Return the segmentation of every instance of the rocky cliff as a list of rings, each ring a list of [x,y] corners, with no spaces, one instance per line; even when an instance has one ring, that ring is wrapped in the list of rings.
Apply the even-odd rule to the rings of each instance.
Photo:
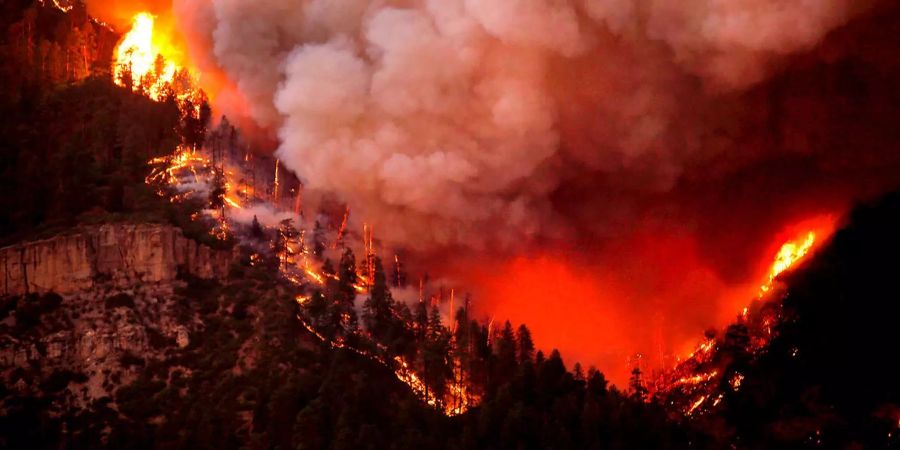
[[[217,251],[184,237],[179,229],[168,225],[146,224],[110,224],[101,226],[84,228],[74,233],[44,240],[19,244],[0,249],[0,295],[12,296],[34,293],[54,292],[64,294],[91,289],[99,282],[125,287],[143,283],[163,283],[175,279],[180,272],[203,278],[221,278],[226,275],[232,256],[228,251]]]
[[[0,58],[9,62],[0,71],[0,77],[4,82],[3,89],[16,89],[23,84],[54,84],[78,82],[93,74],[107,73],[112,63],[112,54],[119,37],[117,33],[108,26],[88,16],[84,3],[75,1],[64,7],[54,6],[61,2],[30,2],[19,0],[0,7],[0,33]]]

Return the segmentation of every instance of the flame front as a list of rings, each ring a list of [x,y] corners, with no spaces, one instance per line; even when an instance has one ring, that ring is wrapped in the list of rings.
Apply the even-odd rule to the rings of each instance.
[[[702,343],[685,359],[678,362],[674,368],[661,374],[653,389],[655,395],[665,398],[675,392],[674,396],[670,397],[681,403],[680,407],[684,415],[688,417],[701,414],[710,408],[717,406],[724,397],[723,385],[728,390],[737,391],[741,388],[745,375],[736,371],[726,380],[721,379],[726,374],[716,362],[715,353],[719,348],[720,340],[716,338],[709,338]],[[758,300],[767,301],[775,289],[775,283],[778,276],[791,269],[832,233],[834,221],[830,217],[811,219],[800,225],[800,230],[807,230],[782,243],[768,268],[764,281],[759,287]],[[774,335],[773,325],[782,319],[780,310],[776,307],[762,313],[758,308],[751,314],[751,306],[745,306],[736,320],[748,330],[750,339],[745,350],[748,354],[755,355],[767,348]],[[775,302],[780,299],[772,298]]]
[[[769,271],[768,277],[765,283],[760,286],[760,297],[771,290],[775,280],[778,276],[804,257],[810,250],[816,242],[816,233],[810,230],[802,241],[794,240],[784,243],[781,247]]]
[[[196,81],[188,70],[175,63],[180,53],[175,46],[162,39],[161,33],[155,33],[155,17],[147,12],[139,12],[132,18],[132,28],[124,35],[115,52],[115,60],[112,68],[115,82],[121,86],[130,87],[136,90],[140,89],[150,98],[159,101],[170,91],[181,100],[197,95]]]

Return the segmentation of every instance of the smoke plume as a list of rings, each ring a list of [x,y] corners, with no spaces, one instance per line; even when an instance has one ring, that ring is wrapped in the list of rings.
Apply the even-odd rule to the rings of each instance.
[[[693,0],[684,2],[459,0],[389,2],[358,0],[289,2],[282,0],[177,0],[174,8],[185,21],[181,28],[198,37],[201,66],[218,68],[235,86],[255,122],[278,133],[277,156],[312,189],[335,192],[351,204],[355,215],[375,223],[383,240],[426,248],[460,244],[508,248],[539,238],[569,237],[579,227],[554,195],[570,185],[596,189],[598,202],[584,204],[597,212],[593,226],[599,230],[621,219],[603,203],[667,192],[692,171],[716,164],[725,172],[760,159],[762,150],[741,142],[738,127],[754,113],[740,110],[739,93],[771,75],[790,54],[811,50],[825,35],[867,9],[865,5],[847,0],[806,2]]]
[[[784,226],[824,213],[839,214],[851,203],[900,183],[894,118],[898,115],[897,6],[876,1],[626,0],[176,0],[173,8],[196,67],[225,81],[216,104],[231,118],[245,117],[277,138],[276,156],[312,190],[336,194],[351,206],[353,220],[368,220],[383,243],[441,259],[450,272],[468,280],[480,280],[485,312],[529,322],[540,345],[557,345],[587,362],[622,361],[626,348],[647,351],[663,340],[676,347],[724,314],[718,300],[739,285],[753,285]],[[526,281],[556,273],[542,299],[515,299],[524,272]],[[553,304],[578,322],[566,328],[544,318]],[[606,339],[608,355],[596,356],[591,336]],[[482,261],[476,271],[464,262]],[[502,274],[484,281],[483,273]]]

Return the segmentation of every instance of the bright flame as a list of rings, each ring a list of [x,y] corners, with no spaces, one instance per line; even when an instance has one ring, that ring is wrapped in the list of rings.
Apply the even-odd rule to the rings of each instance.
[[[131,86],[136,89],[142,89],[150,98],[159,101],[170,88],[179,99],[191,98],[197,94],[196,81],[190,73],[175,62],[180,54],[176,47],[163,40],[160,33],[154,33],[155,19],[153,15],[147,12],[139,12],[132,18],[132,28],[124,35],[117,48],[113,68],[116,83],[124,87],[130,74]]]
[[[807,254],[816,242],[816,233],[812,231],[808,231],[801,243],[795,240],[789,241],[782,245],[776,256],[775,260],[770,268],[768,277],[765,283],[760,286],[760,297],[772,289],[776,277],[788,269]]]

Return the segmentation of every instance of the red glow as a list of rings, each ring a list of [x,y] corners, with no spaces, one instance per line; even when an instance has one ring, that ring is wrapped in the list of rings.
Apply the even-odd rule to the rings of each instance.
[[[474,282],[483,290],[476,305],[483,313],[529,326],[539,347],[546,350],[558,347],[570,368],[575,362],[598,366],[616,385],[625,386],[630,368],[629,359],[639,352],[642,356],[640,365],[646,371],[672,366],[680,358],[686,357],[702,339],[703,332],[710,327],[721,327],[730,322],[757,297],[760,283],[766,279],[773,257],[783,243],[809,231],[817,232],[816,247],[826,240],[833,229],[833,216],[819,216],[786,227],[772,238],[772,243],[757,251],[758,263],[746,264],[749,269],[745,280],[737,283],[723,281],[711,263],[702,257],[694,238],[685,234],[665,235],[654,232],[637,232],[604,249],[600,258],[553,253],[517,257],[499,264],[496,272],[476,274]]]

